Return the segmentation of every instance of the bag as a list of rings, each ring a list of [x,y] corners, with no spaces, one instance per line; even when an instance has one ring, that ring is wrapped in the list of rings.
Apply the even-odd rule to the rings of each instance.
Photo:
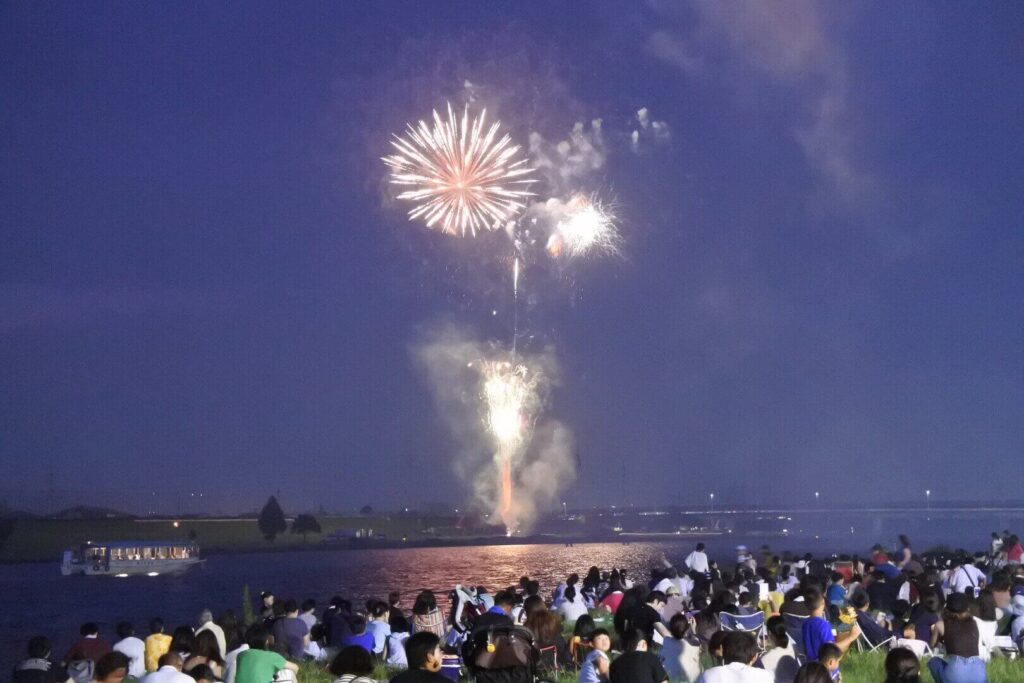
[[[83,659],[70,662],[67,667],[68,676],[77,683],[90,683],[93,679],[95,665],[93,661],[88,659]]]

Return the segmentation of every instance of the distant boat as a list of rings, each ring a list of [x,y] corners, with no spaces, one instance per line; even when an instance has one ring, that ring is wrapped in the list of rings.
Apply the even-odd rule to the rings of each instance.
[[[76,548],[64,550],[61,563],[61,573],[66,576],[76,574],[95,576],[112,576],[120,578],[136,575],[154,576],[183,573],[189,569],[206,561],[199,556],[199,549],[194,543],[177,541],[120,541],[99,543],[87,542]]]

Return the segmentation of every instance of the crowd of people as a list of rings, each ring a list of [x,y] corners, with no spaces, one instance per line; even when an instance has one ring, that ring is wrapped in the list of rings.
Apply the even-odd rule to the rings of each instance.
[[[94,622],[81,625],[80,636],[61,657],[55,657],[50,639],[40,634],[27,642],[27,657],[14,668],[13,683],[118,683],[135,680],[145,683],[286,683],[296,680],[303,661],[325,666],[337,683],[371,683],[381,666],[402,671],[390,679],[395,683],[440,683],[457,678],[462,660],[495,650],[489,634],[503,628],[522,627],[532,640],[540,672],[577,676],[579,683],[827,683],[840,680],[844,657],[855,643],[868,650],[885,650],[886,683],[915,683],[922,680],[922,659],[935,683],[976,683],[986,680],[987,662],[994,657],[1015,657],[1024,645],[1024,571],[1017,537],[995,534],[987,552],[918,556],[905,536],[892,555],[877,545],[867,557],[778,556],[763,546],[759,557],[740,545],[735,563],[723,569],[699,543],[677,567],[664,558],[648,577],[634,581],[624,570],[591,568],[582,577],[574,573],[548,591],[530,577],[492,593],[483,586],[454,588],[443,610],[432,590],[420,591],[407,611],[399,592],[356,604],[338,595],[321,610],[315,600],[279,599],[265,591],[250,615],[202,610],[194,624],[168,629],[159,617],[149,621],[148,633],[137,635],[133,623],[119,622],[112,645]]]

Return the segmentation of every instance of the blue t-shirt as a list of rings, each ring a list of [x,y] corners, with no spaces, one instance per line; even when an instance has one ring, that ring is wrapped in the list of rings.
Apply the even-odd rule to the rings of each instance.
[[[372,654],[375,643],[374,635],[370,631],[365,631],[360,635],[350,634],[342,639],[342,647],[355,646],[362,646],[368,653]]]
[[[827,600],[830,605],[841,605],[845,602],[846,592],[844,588],[841,584],[833,584],[829,586],[827,593]]]
[[[804,621],[802,628],[802,638],[807,659],[813,662],[818,661],[818,653],[822,644],[827,643],[834,643],[835,639],[830,624],[825,620],[819,617],[810,617]]]
[[[373,635],[374,643],[373,652],[378,654],[383,653],[387,637],[392,634],[389,623],[381,621],[372,620],[367,623],[367,631]]]

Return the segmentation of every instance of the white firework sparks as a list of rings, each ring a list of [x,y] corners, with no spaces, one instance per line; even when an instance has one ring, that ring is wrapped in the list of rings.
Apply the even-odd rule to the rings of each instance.
[[[528,176],[534,171],[507,134],[499,137],[500,122],[495,122],[485,129],[486,109],[472,119],[467,106],[460,120],[448,103],[446,120],[435,109],[432,126],[422,119],[417,126],[407,125],[406,137],[394,136],[391,143],[397,153],[381,158],[391,170],[390,180],[392,184],[409,188],[398,194],[399,199],[416,203],[408,213],[410,220],[422,219],[429,228],[438,228],[448,234],[474,235],[481,230],[495,230],[502,227],[525,207],[525,200],[533,194],[528,188],[536,181]]]
[[[613,211],[596,198],[577,194],[566,205],[567,212],[558,222],[554,231],[548,241],[547,248],[550,254],[556,258],[564,255],[570,258],[574,258],[592,253],[618,254],[621,240]]]

